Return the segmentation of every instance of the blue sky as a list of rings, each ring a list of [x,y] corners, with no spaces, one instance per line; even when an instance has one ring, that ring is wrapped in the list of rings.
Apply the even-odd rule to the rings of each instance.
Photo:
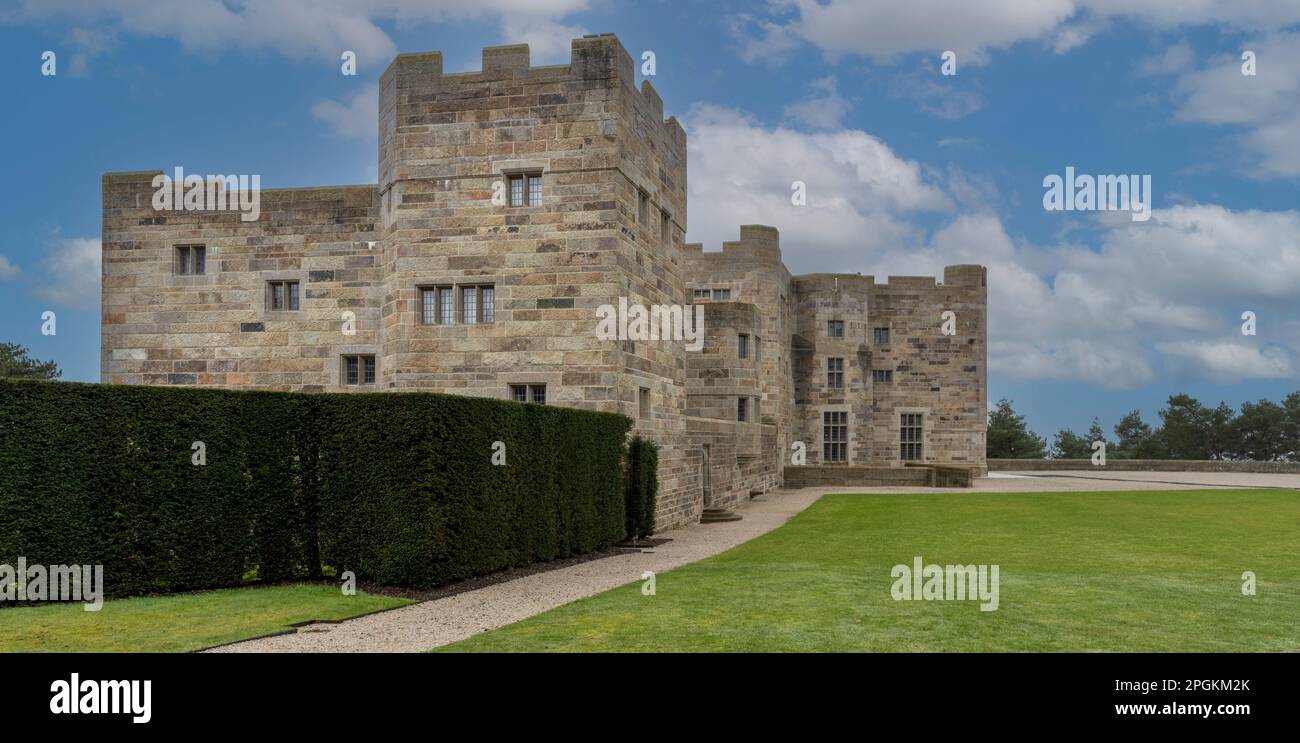
[[[264,188],[375,182],[374,83],[396,51],[442,50],[447,70],[477,69],[482,46],[527,41],[535,64],[567,62],[570,37],[613,31],[634,56],[652,49],[658,62],[653,84],[691,138],[689,239],[714,250],[744,222],[776,225],[790,270],[939,275],[944,264],[978,262],[990,268],[990,400],[1010,396],[1039,433],[1085,428],[1095,415],[1108,427],[1134,407],[1151,422],[1168,394],[1185,390],[1212,404],[1282,396],[1300,387],[1300,2],[1150,1],[1134,12],[1117,0],[811,2],[615,2],[611,0],[490,0],[474,4],[421,0],[236,1],[47,0],[0,5],[0,64],[11,108],[1,123],[8,177],[0,181],[0,308],[11,321],[0,340],[19,342],[64,367],[66,380],[98,380],[98,247],[102,173],[184,167],[190,172],[259,173]],[[1146,174],[1152,177],[1154,213],[1145,223],[1124,213],[1044,211],[1043,179],[1070,166],[1088,174]],[[793,180],[808,184],[808,205],[796,208],[788,199]],[[358,53],[358,75],[340,75],[341,51]],[[58,75],[41,76],[41,53],[57,52]],[[40,334],[44,310],[58,312],[58,335]],[[1258,335],[1242,335],[1240,314],[1256,312]],[[940,74],[941,53],[956,53],[957,75]],[[1256,53],[1256,75],[1241,74],[1243,50]]]

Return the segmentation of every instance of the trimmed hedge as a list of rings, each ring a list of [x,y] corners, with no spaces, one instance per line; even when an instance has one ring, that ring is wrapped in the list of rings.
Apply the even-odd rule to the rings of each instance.
[[[320,576],[322,564],[354,571],[361,580],[423,588],[508,567],[596,550],[623,539],[625,522],[622,488],[624,441],[631,422],[624,416],[545,406],[426,393],[304,394],[0,380],[0,563],[13,565],[20,555],[31,564],[104,564],[107,596],[173,592]],[[207,466],[191,464],[193,441],[205,442]],[[506,465],[491,465],[494,441],[505,443]]]
[[[628,444],[627,470],[625,476],[625,497],[627,520],[626,531],[628,538],[644,538],[653,533],[657,495],[657,471],[658,447],[654,442],[635,435]]]

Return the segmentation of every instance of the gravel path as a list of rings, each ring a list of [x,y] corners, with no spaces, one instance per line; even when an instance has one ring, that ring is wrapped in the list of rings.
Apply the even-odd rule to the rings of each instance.
[[[644,571],[662,572],[724,551],[779,527],[827,493],[946,493],[1069,491],[1119,490],[1161,490],[1226,487],[1277,487],[1300,488],[1300,475],[1206,473],[1067,471],[1047,473],[1037,472],[998,473],[976,480],[973,491],[920,488],[811,488],[771,493],[739,508],[744,520],[717,524],[696,524],[657,535],[673,540],[647,552],[610,557],[528,576],[440,599],[330,625],[316,625],[293,634],[247,641],[218,648],[208,652],[420,652],[509,624],[559,606],[640,579]]]

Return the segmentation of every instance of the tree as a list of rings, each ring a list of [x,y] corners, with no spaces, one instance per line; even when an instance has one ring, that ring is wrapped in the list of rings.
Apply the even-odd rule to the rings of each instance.
[[[61,376],[61,371],[54,361],[44,362],[28,357],[28,349],[18,344],[12,343],[0,343],[0,378],[26,378],[48,380],[56,379]]]
[[[1003,398],[997,404],[994,410],[989,411],[986,454],[990,458],[1014,458],[1037,459],[1046,457],[1046,440],[1027,429],[1023,418],[1014,411],[1011,401]]]
[[[1057,433],[1051,450],[1051,457],[1058,459],[1088,459],[1091,455],[1090,443],[1087,439],[1076,434],[1072,430],[1064,429]]]
[[[1139,410],[1133,410],[1126,414],[1113,428],[1117,440],[1115,450],[1113,454],[1114,458],[1131,459],[1157,459],[1167,457],[1159,434],[1143,421]]]
[[[1257,403],[1244,402],[1241,407],[1241,413],[1232,423],[1232,433],[1230,451],[1233,457],[1257,461],[1271,461],[1280,459],[1297,449],[1296,442],[1289,437],[1288,410],[1283,406],[1268,400],[1261,400]]]
[[[1166,409],[1159,412],[1163,422],[1162,439],[1170,457],[1176,459],[1223,459],[1228,452],[1233,439],[1232,424],[1235,415],[1232,409],[1224,403],[1213,409],[1206,408],[1189,395],[1179,394],[1169,397]]]

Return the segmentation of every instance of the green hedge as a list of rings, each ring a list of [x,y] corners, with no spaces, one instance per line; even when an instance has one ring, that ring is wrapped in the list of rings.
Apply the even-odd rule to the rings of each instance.
[[[653,533],[657,495],[657,472],[658,446],[652,441],[636,436],[629,441],[625,482],[626,533],[629,538],[643,538]]]
[[[423,393],[381,394],[300,394],[0,380],[0,563],[13,565],[19,555],[32,564],[104,564],[107,596],[183,591],[320,575],[322,563],[378,583],[426,587],[503,568],[599,549],[623,539],[625,522],[621,474],[628,418],[570,409]],[[206,443],[206,467],[191,464],[193,441]],[[505,443],[506,465],[491,464],[494,441]]]

